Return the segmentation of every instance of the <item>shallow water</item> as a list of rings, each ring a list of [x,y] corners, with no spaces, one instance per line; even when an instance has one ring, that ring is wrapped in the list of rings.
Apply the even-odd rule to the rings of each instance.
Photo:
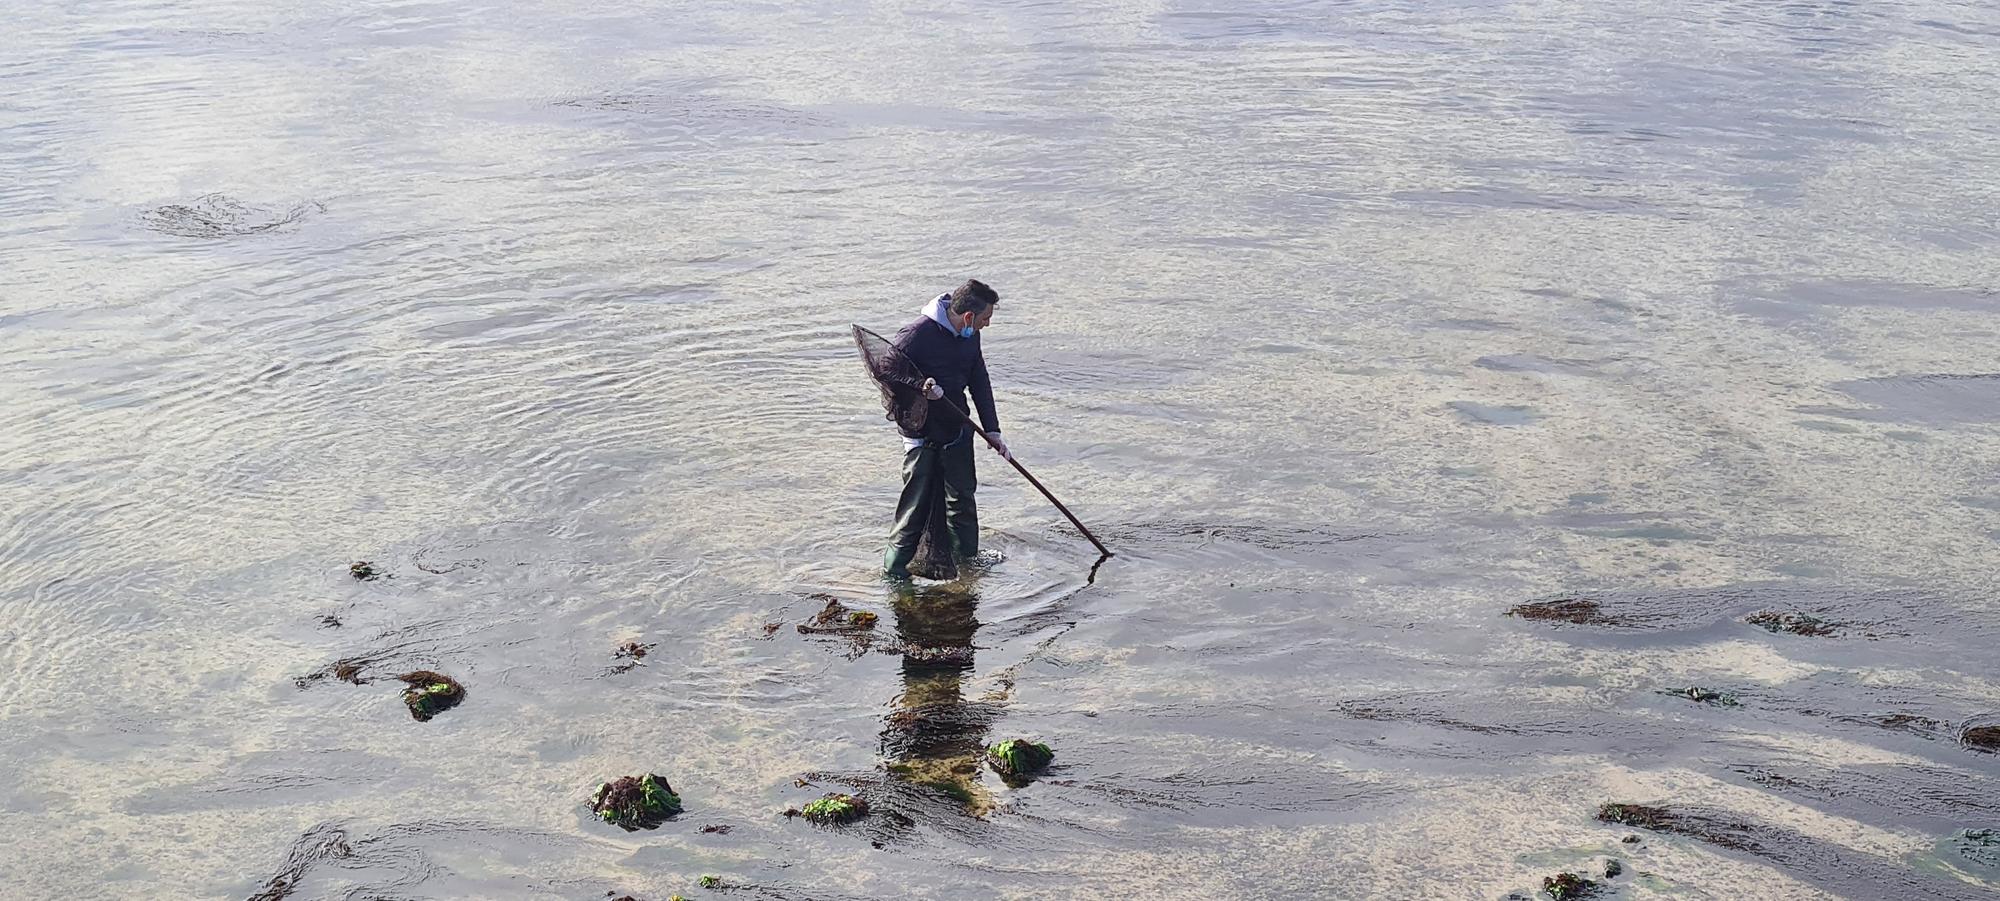
[[[1995,854],[1964,831],[2000,827],[2000,759],[1966,738],[2000,721],[2000,196],[2000,11],[1974,2],[1307,2],[960,5],[108,3],[15,9],[0,49],[0,769],[0,896],[161,898],[1168,897],[1498,898],[1620,858],[1616,897],[1984,897],[2000,890]],[[1004,302],[987,344],[1010,444],[1119,554],[1093,574],[1091,549],[1013,474],[981,454],[991,571],[901,597],[874,578],[900,461],[846,327],[893,328],[967,274],[995,283]],[[600,780],[650,770],[674,783],[688,812],[654,832],[595,823],[586,800]],[[1017,735],[1053,745],[1054,769],[1018,789],[973,768],[979,746]],[[428,723],[411,720],[392,675],[420,668],[460,679],[467,699]],[[883,616],[872,639],[798,632],[820,593]],[[828,830],[780,814],[829,790],[863,793],[875,814]],[[1597,822],[1603,802],[1663,803],[1690,827],[1652,832]],[[1826,637],[1772,633],[1744,621],[1758,611],[1809,613],[1840,626]],[[1515,604],[1575,597],[1599,605],[1586,623],[1507,616]],[[886,652],[894,642],[973,650],[971,660],[922,666]],[[638,665],[613,653],[627,640],[658,643]]]

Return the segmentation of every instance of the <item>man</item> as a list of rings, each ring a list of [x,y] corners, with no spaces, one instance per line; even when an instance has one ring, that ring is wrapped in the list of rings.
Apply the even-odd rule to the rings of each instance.
[[[978,440],[962,418],[941,410],[928,416],[921,431],[901,429],[906,449],[903,470],[903,485],[884,569],[891,578],[905,578],[934,504],[942,501],[957,554],[972,559],[978,552],[973,443]],[[952,403],[960,412],[969,412],[966,396],[968,389],[982,425],[1004,457],[1012,459],[1001,439],[991,386],[980,345],[980,332],[990,324],[999,298],[996,291],[978,280],[968,280],[965,284],[930,301],[919,318],[898,332],[892,344],[927,377],[922,387],[932,402]]]

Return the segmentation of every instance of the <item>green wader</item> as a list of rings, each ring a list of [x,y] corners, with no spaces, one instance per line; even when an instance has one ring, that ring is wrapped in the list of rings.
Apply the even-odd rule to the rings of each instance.
[[[890,576],[904,576],[936,503],[945,503],[947,523],[952,533],[956,552],[969,559],[978,553],[978,526],[974,495],[977,485],[973,448],[974,437],[968,429],[955,443],[942,448],[929,441],[906,452],[903,468],[903,485],[885,565]]]

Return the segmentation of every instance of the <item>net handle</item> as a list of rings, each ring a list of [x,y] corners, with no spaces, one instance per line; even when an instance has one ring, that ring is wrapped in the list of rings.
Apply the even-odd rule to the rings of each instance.
[[[1079,531],[1101,554],[1100,561],[1114,556],[1089,529],[1024,466],[1010,454],[1002,452],[1000,456],[1008,462],[1076,527]],[[1000,446],[991,435],[974,423],[966,413],[948,400],[931,404],[932,410],[940,407],[950,410],[964,425],[983,439],[997,452],[1001,451]]]

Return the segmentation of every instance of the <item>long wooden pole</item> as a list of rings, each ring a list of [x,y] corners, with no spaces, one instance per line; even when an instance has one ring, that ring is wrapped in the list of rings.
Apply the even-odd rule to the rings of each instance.
[[[1081,521],[1011,454],[1002,452],[1003,457],[1032,485],[1062,513],[1101,554],[1100,560],[1114,556]],[[982,438],[998,453],[1000,448],[991,435],[973,423],[969,416],[948,400],[931,401],[931,407],[942,406],[951,410],[965,425]]]

